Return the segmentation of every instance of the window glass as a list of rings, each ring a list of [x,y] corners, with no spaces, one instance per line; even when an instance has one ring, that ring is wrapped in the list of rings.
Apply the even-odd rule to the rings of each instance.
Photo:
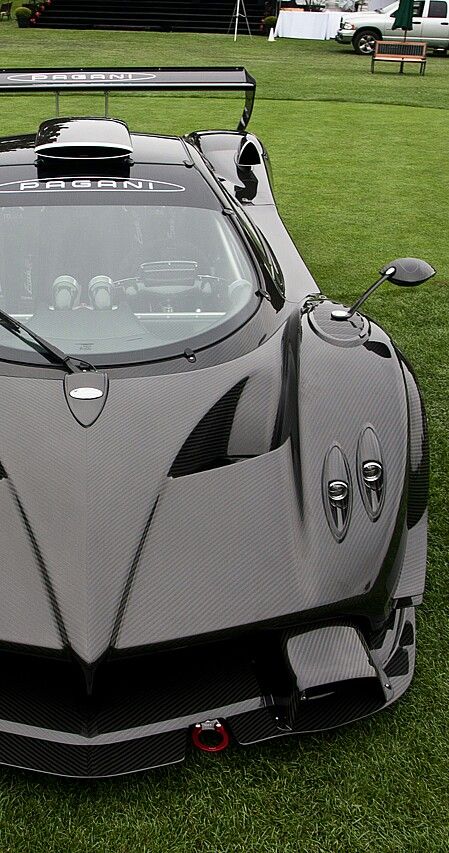
[[[447,18],[447,4],[446,0],[431,0],[429,7],[428,18]]]
[[[422,17],[424,8],[424,2],[415,2],[413,5],[413,17]]]
[[[193,346],[195,337],[216,328],[218,341],[221,326],[232,317],[249,316],[257,302],[254,295],[258,287],[256,275],[245,249],[229,220],[218,210],[179,206],[109,205],[59,205],[0,208],[0,307],[69,354],[89,357],[99,354],[149,350],[180,343],[183,348]],[[0,346],[16,347],[19,354],[28,348],[24,342],[0,326]]]

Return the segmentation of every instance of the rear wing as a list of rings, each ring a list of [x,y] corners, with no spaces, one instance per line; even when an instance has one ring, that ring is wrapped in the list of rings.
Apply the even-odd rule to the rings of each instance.
[[[108,94],[113,91],[228,91],[245,92],[245,102],[243,111],[237,130],[244,130],[248,125],[254,104],[256,81],[243,67],[189,67],[163,68],[159,67],[129,68],[52,68],[32,69],[20,68],[0,69],[0,93],[54,92],[56,97],[56,112],[59,117],[59,93],[96,91],[105,93],[105,115],[108,116]]]

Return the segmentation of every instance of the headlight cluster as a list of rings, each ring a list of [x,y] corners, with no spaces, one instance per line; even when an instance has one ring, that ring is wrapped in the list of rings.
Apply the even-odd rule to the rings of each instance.
[[[344,21],[342,25],[342,29],[350,30],[354,30],[356,29],[356,25],[348,21]]]

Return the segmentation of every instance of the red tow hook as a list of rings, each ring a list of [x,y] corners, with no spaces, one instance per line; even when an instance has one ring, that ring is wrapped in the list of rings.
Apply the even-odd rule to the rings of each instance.
[[[212,753],[223,751],[228,747],[230,740],[229,734],[223,723],[216,719],[214,720],[208,720],[195,724],[192,730],[192,740],[194,745],[200,750],[206,752]]]

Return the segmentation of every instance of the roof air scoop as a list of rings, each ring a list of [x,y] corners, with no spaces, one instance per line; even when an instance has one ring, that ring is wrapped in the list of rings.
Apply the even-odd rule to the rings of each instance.
[[[125,123],[114,119],[100,118],[80,117],[78,118],[57,118],[44,121],[40,126],[36,136],[35,145],[35,151],[39,158],[74,160],[99,160],[124,159],[129,158],[133,149],[129,131]]]
[[[244,139],[237,154],[236,161],[239,168],[245,167],[246,168],[250,168],[261,163],[262,161],[261,153],[255,143],[250,139]]]

